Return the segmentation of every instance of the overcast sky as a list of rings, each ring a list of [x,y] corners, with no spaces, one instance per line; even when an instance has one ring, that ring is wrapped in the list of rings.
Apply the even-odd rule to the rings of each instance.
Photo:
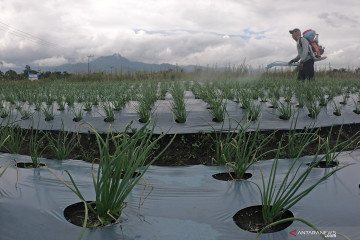
[[[305,0],[299,1],[278,0],[274,1],[262,0],[144,0],[79,0],[75,1],[47,0],[0,0],[1,11],[0,18],[0,68],[23,67],[28,63],[34,70],[38,66],[54,66],[67,63],[86,62],[88,54],[97,57],[118,53],[130,60],[151,63],[166,63],[184,65],[192,64],[204,66],[212,66],[239,65],[244,62],[255,68],[277,61],[288,61],[297,55],[295,42],[288,31],[296,27],[303,31],[310,28],[315,29],[319,34],[319,43],[325,46],[325,55],[329,58],[316,65],[319,66],[346,67],[355,68],[360,67],[360,43],[359,38],[360,0],[345,0],[339,1],[331,0]]]

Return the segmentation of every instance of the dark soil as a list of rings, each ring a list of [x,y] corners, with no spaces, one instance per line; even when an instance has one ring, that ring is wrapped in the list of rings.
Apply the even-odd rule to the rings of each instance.
[[[175,136],[173,142],[160,158],[155,161],[152,165],[165,166],[200,165],[214,165],[216,157],[215,153],[216,145],[216,133],[212,132],[200,132],[191,134],[179,134]],[[98,146],[95,135],[89,131],[88,133],[73,133],[68,136],[69,141],[71,137],[76,138],[76,144],[75,148],[68,157],[68,159],[78,159],[90,162],[97,161],[99,156]],[[258,156],[262,153],[278,148],[279,142],[283,142],[282,146],[286,146],[287,140],[288,130],[266,130],[257,135],[259,141],[275,131],[275,133],[268,144],[261,149],[257,154]],[[41,157],[52,159],[56,159],[55,151],[49,145],[49,135],[56,139],[60,131],[42,131],[37,135],[40,145]],[[17,153],[24,155],[30,155],[29,148],[29,141],[32,131],[36,130],[18,129],[24,138],[21,144],[19,151],[10,153]],[[359,134],[360,124],[351,124],[347,125],[343,125],[342,132],[339,141],[345,141],[354,135]],[[157,154],[165,148],[174,135],[168,134],[158,142],[153,154]],[[318,144],[310,144],[302,153],[303,156],[308,155],[313,155],[316,153]],[[330,146],[334,145],[341,126],[333,126],[330,142]],[[320,136],[324,138],[328,136],[331,127],[322,127],[319,131]],[[273,159],[276,154],[275,150],[263,156],[260,160]],[[288,158],[287,148],[280,151],[280,158]],[[0,151],[9,153],[9,148],[5,142]],[[114,144],[111,144],[111,152],[115,149]],[[357,146],[351,146],[348,150],[352,150]],[[100,134],[105,140],[106,134]],[[223,134],[223,138],[226,139],[226,134]],[[44,135],[48,135],[41,140]],[[157,135],[152,136],[155,139]],[[152,159],[150,155],[149,161]],[[298,130],[300,133],[302,130]]]
[[[83,202],[77,202],[79,203],[72,204],[65,208],[64,212],[64,216],[66,220],[75,225],[82,227],[84,222],[85,214],[85,207]],[[98,220],[96,216],[96,214],[94,214],[90,211],[88,211],[88,224],[93,224],[93,225],[97,224]],[[95,203],[91,203],[92,208],[96,208],[96,204]],[[90,201],[87,202],[90,203]]]
[[[224,173],[219,173],[212,175],[212,177],[218,180],[227,181],[239,181],[246,180],[252,177],[252,174],[250,173],[245,173],[243,177],[241,178],[237,178],[234,172],[222,172]]]
[[[264,222],[262,214],[262,205],[255,205],[257,206],[253,206],[245,208],[237,212],[233,217],[233,219],[237,226],[244,230],[257,233],[261,231],[267,224]],[[283,230],[291,225],[293,221],[289,221],[284,223],[278,224],[264,231],[264,233],[270,233],[277,232]],[[284,212],[280,218],[275,220],[276,221],[283,219],[289,218],[293,218],[294,216],[292,212],[288,210],[289,211]]]
[[[320,161],[318,165],[315,166],[315,168],[330,168],[335,167],[339,165],[339,163],[334,161],[329,164],[327,167],[326,162],[327,161]],[[310,163],[306,164],[309,165],[310,165]]]
[[[35,164],[27,162],[18,162],[20,163],[16,163],[16,166],[19,168],[37,168],[45,166],[45,164],[41,163],[40,164],[36,166]]]
[[[70,205],[64,209],[64,216],[67,221],[75,225],[82,227],[84,222],[85,216],[85,207],[83,202],[79,202],[74,204]],[[95,214],[89,210],[88,209],[88,214],[87,227],[90,228],[95,228],[101,224],[99,220]],[[91,204],[90,205],[96,212],[96,203],[91,201],[86,202]],[[115,223],[114,219],[110,224]],[[121,216],[117,216],[118,219]]]

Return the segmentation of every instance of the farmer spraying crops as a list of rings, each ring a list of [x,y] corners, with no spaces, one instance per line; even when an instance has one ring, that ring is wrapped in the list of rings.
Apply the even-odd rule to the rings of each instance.
[[[299,70],[297,78],[297,80],[305,80],[305,79],[309,80],[313,79],[314,75],[314,60],[309,49],[309,42],[305,37],[301,37],[301,33],[299,29],[295,27],[295,29],[289,31],[292,36],[292,37],[297,43],[297,48],[298,54],[296,57],[289,61],[289,65],[290,64],[300,61],[299,66]]]

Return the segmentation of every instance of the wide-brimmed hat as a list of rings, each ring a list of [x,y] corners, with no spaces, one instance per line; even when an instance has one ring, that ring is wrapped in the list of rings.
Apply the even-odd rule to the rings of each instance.
[[[294,30],[289,30],[289,33],[292,34],[294,32],[300,31],[300,29],[296,28],[292,29]]]

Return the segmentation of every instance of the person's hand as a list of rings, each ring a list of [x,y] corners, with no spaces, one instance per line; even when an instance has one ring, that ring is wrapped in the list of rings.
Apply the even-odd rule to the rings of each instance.
[[[299,67],[300,70],[304,69],[303,68],[303,62],[300,62]]]
[[[288,63],[288,65],[289,65],[295,62],[294,60],[290,60]]]

